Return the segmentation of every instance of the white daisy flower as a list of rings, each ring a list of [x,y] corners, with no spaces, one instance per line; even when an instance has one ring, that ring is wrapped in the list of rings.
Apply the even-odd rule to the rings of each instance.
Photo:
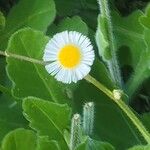
[[[75,83],[79,80],[83,79],[90,71],[95,57],[93,47],[91,44],[90,40],[85,36],[75,31],[63,31],[65,32],[58,33],[47,43],[44,54],[43,59],[46,62],[48,62],[45,67],[48,73],[54,76],[57,80],[62,82],[65,83],[69,83],[73,82]]]

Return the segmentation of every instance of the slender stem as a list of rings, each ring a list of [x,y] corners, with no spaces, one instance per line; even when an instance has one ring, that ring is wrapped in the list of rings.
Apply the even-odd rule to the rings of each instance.
[[[117,57],[116,54],[116,42],[114,37],[113,28],[112,20],[110,12],[109,3],[108,5],[108,0],[99,0],[101,15],[101,16],[105,17],[106,21],[106,25],[105,25],[107,32],[107,34],[106,32],[109,41],[109,45],[111,46],[109,46],[111,53],[112,57],[111,59],[107,61],[108,68],[111,76],[114,81],[118,87],[119,86],[121,88],[123,87],[123,83],[120,70],[118,63]]]
[[[88,102],[87,104],[86,102],[83,108],[83,130],[85,135],[91,136],[93,133],[94,119],[94,103],[92,102]]]
[[[0,51],[0,55],[11,58],[17,59],[23,61],[25,61],[38,64],[42,65],[46,65],[47,62],[46,62],[32,58],[30,58],[26,56],[19,55],[4,51]]]
[[[94,78],[89,75],[85,77],[85,81],[86,80],[92,84],[96,87],[103,92],[118,105],[121,109],[129,118],[132,122],[137,128],[143,137],[147,142],[149,145],[150,143],[150,135],[149,133],[142,123],[132,111],[129,107],[130,106],[126,105],[122,99],[118,100],[119,99],[115,99],[113,92],[112,92],[99,82]]]

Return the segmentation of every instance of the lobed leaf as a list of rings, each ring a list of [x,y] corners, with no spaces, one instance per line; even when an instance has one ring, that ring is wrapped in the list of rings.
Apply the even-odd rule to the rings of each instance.
[[[49,100],[49,99],[56,102],[63,103],[69,103],[69,99],[66,92],[66,87],[62,84],[56,81],[52,76],[48,74],[44,66],[38,64],[34,64],[30,62],[21,61],[16,59],[8,58],[7,59],[7,72],[10,79],[13,82],[13,86],[12,91],[14,96],[19,98],[23,98],[29,96],[33,96]],[[14,34],[13,35],[10,40],[8,45],[7,52],[8,52],[29,57],[30,58],[36,58],[34,59],[42,60],[43,55],[45,46],[49,39],[42,33],[38,31],[33,30],[29,28],[27,28],[19,31]]]
[[[29,97],[24,99],[23,104],[24,116],[25,114],[26,119],[30,121],[30,126],[37,131],[39,135],[46,136],[50,137],[49,138],[49,140],[54,140],[58,141],[64,150],[68,150],[67,145],[63,136],[63,132],[67,127],[69,123],[71,112],[70,108],[66,105],[63,105],[57,104],[42,100],[42,99],[31,97]]]

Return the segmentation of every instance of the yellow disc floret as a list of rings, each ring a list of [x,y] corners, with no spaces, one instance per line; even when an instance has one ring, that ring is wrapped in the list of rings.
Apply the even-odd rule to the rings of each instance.
[[[58,58],[62,66],[68,68],[72,68],[76,66],[80,63],[81,55],[80,49],[77,47],[73,45],[67,45],[63,47],[60,51],[58,55]]]

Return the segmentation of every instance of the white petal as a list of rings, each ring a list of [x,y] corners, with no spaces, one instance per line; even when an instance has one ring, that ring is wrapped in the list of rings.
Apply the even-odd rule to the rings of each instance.
[[[73,31],[65,31],[54,35],[54,36],[47,44],[45,48],[45,51],[43,56],[43,60],[46,61],[53,62],[45,66],[46,69],[48,73],[54,76],[57,80],[62,82],[65,83],[70,84],[71,82],[75,82],[75,83],[79,80],[83,79],[90,71],[91,70],[91,66],[93,63],[95,56],[93,48],[89,39],[85,36],[80,33]],[[81,52],[82,55],[81,60],[79,64],[73,68],[68,68],[64,66],[59,62],[58,57],[59,51],[66,45],[70,45],[68,44],[72,44],[77,47],[78,47]]]

